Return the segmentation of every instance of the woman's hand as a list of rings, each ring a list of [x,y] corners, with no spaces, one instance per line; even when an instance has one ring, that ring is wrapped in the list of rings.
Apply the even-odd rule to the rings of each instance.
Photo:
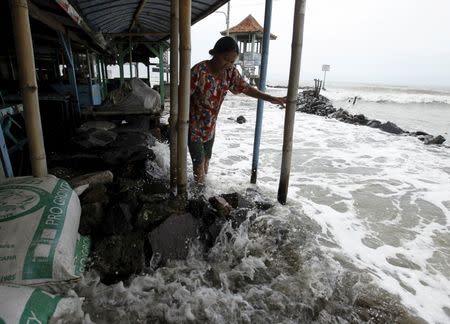
[[[276,104],[280,105],[285,108],[287,101],[287,96],[283,97],[278,97],[270,96],[270,98],[268,98],[268,101],[274,104]]]

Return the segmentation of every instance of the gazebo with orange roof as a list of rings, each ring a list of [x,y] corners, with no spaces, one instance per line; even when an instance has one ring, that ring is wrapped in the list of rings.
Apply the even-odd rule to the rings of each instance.
[[[261,53],[264,29],[252,15],[250,14],[237,25],[229,29],[229,36],[233,37],[238,43],[241,55],[237,64],[241,66],[243,71],[244,76],[250,79],[251,83],[257,83],[259,79],[259,69],[261,62]],[[277,37],[270,33],[270,39],[274,41]],[[222,31],[221,34],[226,36],[226,31]]]

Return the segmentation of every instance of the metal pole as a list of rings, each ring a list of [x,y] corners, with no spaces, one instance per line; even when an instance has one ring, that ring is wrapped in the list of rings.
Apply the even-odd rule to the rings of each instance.
[[[227,27],[226,32],[226,36],[229,36],[229,30],[230,14],[230,4],[231,0],[230,0],[227,5],[227,9],[226,22]]]
[[[135,69],[136,73],[136,77],[139,78],[139,65],[138,67],[139,63],[140,62],[136,62],[136,68]]]
[[[25,0],[9,0],[15,39],[16,52],[19,71],[19,77],[24,109],[24,115],[26,130],[29,141],[29,145],[32,175],[36,177],[42,177],[47,175],[47,166],[39,107],[38,90],[36,77],[34,56],[28,9],[28,2]]]
[[[105,97],[107,96],[108,92],[108,86],[107,88],[108,83],[107,68],[105,61],[103,60],[102,68],[103,72],[104,80],[104,87]]]
[[[159,49],[159,59],[160,79],[160,89],[161,105],[161,109],[163,109],[164,108],[165,94],[164,72],[163,48],[160,44]]]
[[[266,79],[268,59],[269,52],[270,34],[271,23],[272,7],[272,0],[266,0],[265,9],[264,33],[263,36],[262,61],[261,63],[259,89],[264,92],[266,88]],[[251,183],[255,184],[257,179],[257,175],[259,155],[259,150],[261,138],[262,125],[264,105],[264,101],[262,99],[258,99],[257,106],[257,118],[256,122],[254,143],[253,152],[252,170],[251,179]]]
[[[191,54],[191,0],[182,0],[180,3],[180,10],[179,14],[180,20],[180,74],[179,97],[178,131],[177,146],[177,157],[177,194],[187,198],[187,174],[186,169],[187,149],[189,113],[190,97],[190,76]]]
[[[169,121],[170,131],[170,187],[172,192],[176,192],[177,176],[177,133],[178,111],[178,94],[179,72],[179,0],[171,0],[171,21],[170,52],[170,117]]]
[[[324,79],[322,85],[322,89],[325,90],[325,83],[326,73],[326,69],[324,72]]]
[[[150,72],[150,61],[149,61],[148,60],[147,67],[147,73],[148,83],[151,88]],[[149,59],[150,60],[150,57]]]
[[[291,55],[291,60],[288,91],[284,130],[282,159],[280,180],[278,192],[278,201],[282,204],[286,203],[289,181],[291,162],[294,126],[297,97],[300,71],[302,50],[306,0],[296,0],[294,12],[294,20],[292,44]]]
[[[90,102],[92,106],[93,104],[93,97],[92,80],[92,69],[91,64],[90,55],[88,51],[88,49],[86,52],[87,60],[89,79],[89,86]]]
[[[72,90],[73,99],[75,102],[75,109],[74,120],[76,125],[79,125],[80,121],[80,110],[79,97],[76,77],[75,70],[75,64],[73,55],[71,47],[71,42],[69,37],[61,32],[58,32],[59,39],[62,46],[63,46],[63,50],[67,58],[67,69],[69,80]],[[58,68],[59,70],[59,63]]]

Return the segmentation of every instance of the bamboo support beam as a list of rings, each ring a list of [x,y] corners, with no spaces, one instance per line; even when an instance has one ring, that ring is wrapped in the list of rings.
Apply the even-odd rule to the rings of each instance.
[[[295,3],[292,45],[290,69],[287,102],[285,117],[283,144],[283,150],[282,159],[280,180],[278,192],[278,201],[282,204],[286,203],[289,182],[291,163],[294,125],[300,72],[304,25],[306,0],[296,0]]]
[[[44,144],[39,106],[38,94],[33,47],[29,19],[28,4],[26,0],[9,0],[15,39],[16,51],[19,73],[19,77],[24,109],[24,115],[26,131],[28,136],[32,173],[36,177],[42,177],[47,175],[47,165]]]
[[[170,131],[170,187],[172,192],[176,192],[177,176],[177,133],[178,111],[178,94],[179,72],[179,0],[171,0],[171,25],[170,48],[170,117],[169,121]]]
[[[177,183],[178,195],[187,198],[187,174],[186,170],[187,152],[188,127],[189,115],[190,93],[190,76],[191,54],[191,0],[181,0],[179,13],[180,21],[180,74],[179,97],[178,129],[177,146],[177,150],[178,154],[177,159]]]

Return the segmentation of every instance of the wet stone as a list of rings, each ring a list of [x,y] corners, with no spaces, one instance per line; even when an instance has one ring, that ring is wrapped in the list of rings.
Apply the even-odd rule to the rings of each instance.
[[[90,203],[88,204],[82,204],[81,209],[81,215],[79,229],[79,233],[83,235],[89,235],[94,233],[98,233],[103,223],[104,215],[104,211],[102,203]]]
[[[241,115],[237,117],[236,122],[239,124],[247,123],[245,122],[247,121],[244,116]]]
[[[148,230],[156,226],[168,218],[173,214],[179,211],[172,201],[168,200],[152,203],[144,203],[137,216],[136,226],[142,230]]]
[[[388,121],[388,122],[381,124],[379,128],[384,131],[389,133],[396,134],[401,134],[405,132],[404,130],[403,130],[395,124],[391,122]]]
[[[108,195],[106,186],[102,184],[97,184],[95,185],[89,186],[83,193],[80,198],[80,200],[81,204],[100,203],[107,204],[109,201],[109,197]]]
[[[111,131],[98,129],[90,129],[86,130],[79,130],[77,135],[72,138],[71,141],[74,146],[83,149],[102,148],[106,146],[115,141],[117,137],[116,133]]]
[[[367,124],[367,126],[374,128],[378,128],[380,127],[382,123],[380,121],[376,120],[370,120]]]
[[[102,155],[104,161],[110,166],[119,166],[131,162],[145,160],[152,160],[156,157],[152,149],[145,145],[140,145],[128,146],[124,146],[116,147],[109,150]]]
[[[200,225],[199,220],[195,218],[189,213],[183,214],[173,214],[149,234],[149,239],[154,257],[155,255],[164,263],[169,260],[174,260],[185,259],[188,253],[190,243],[197,239]]]
[[[93,268],[99,272],[102,282],[108,284],[127,279],[132,274],[136,274],[142,272],[145,263],[144,252],[144,240],[142,234],[133,232],[129,232],[122,235],[117,235],[106,237],[97,244],[93,253],[94,256],[93,261]]]
[[[213,207],[217,210],[220,216],[225,217],[229,216],[233,208],[223,197],[218,196],[214,196],[209,199],[209,201]]]
[[[424,143],[428,145],[430,144],[434,144],[439,145],[445,142],[446,140],[443,136],[439,135],[435,137],[430,138],[432,139],[427,139],[427,137],[424,141]]]
[[[122,203],[118,203],[109,207],[106,213],[102,228],[104,234],[108,235],[124,233],[129,232],[133,229],[132,222],[133,217],[130,210],[128,204]]]

